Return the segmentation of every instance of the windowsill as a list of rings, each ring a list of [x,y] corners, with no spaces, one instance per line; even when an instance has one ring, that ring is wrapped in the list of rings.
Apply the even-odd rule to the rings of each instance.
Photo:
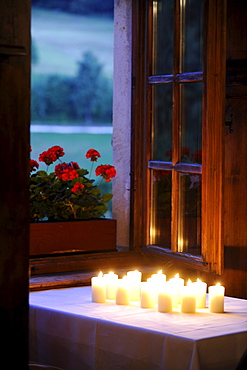
[[[65,288],[80,286],[87,286],[91,284],[91,278],[98,275],[100,270],[104,273],[111,271],[113,271],[118,274],[120,278],[125,275],[128,270],[137,270],[142,271],[144,280],[157,270],[155,266],[151,267],[148,258],[137,252],[120,247],[116,252],[109,253],[87,254],[89,255],[80,256],[67,262],[60,257],[47,257],[47,260],[35,259],[30,259],[30,265],[34,270],[29,281],[29,290],[34,291]],[[56,272],[49,272],[49,265],[60,265]],[[72,269],[66,272],[66,268]],[[48,270],[46,270],[47,267],[43,268],[43,266],[48,266]]]

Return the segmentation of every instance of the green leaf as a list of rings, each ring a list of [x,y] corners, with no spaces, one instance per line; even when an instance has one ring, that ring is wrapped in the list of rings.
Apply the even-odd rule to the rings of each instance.
[[[47,177],[48,175],[45,171],[41,170],[42,171],[37,171],[37,173],[36,174],[41,177]]]
[[[113,195],[109,193],[106,193],[102,195],[102,201],[105,203],[107,203],[112,199]]]

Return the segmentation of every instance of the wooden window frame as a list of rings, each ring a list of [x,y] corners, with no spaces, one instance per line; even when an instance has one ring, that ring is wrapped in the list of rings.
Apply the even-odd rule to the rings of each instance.
[[[203,141],[202,148],[203,152],[202,175],[202,254],[200,258],[170,251],[154,246],[149,245],[150,183],[150,177],[147,169],[151,156],[151,110],[147,108],[150,104],[150,94],[148,87],[150,79],[150,61],[152,57],[148,51],[147,41],[151,31],[152,17],[151,13],[152,1],[137,0],[133,5],[133,40],[132,79],[133,83],[132,96],[132,152],[131,157],[133,189],[131,196],[131,222],[134,226],[131,235],[131,248],[150,254],[157,253],[162,257],[179,261],[190,267],[219,274],[223,274],[223,188],[224,138],[225,98],[226,60],[226,0],[205,0],[204,55],[203,90]]]

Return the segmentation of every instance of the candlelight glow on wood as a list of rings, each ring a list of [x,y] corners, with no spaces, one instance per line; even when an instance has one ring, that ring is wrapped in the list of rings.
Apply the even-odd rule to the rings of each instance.
[[[106,303],[107,300],[115,301],[116,305],[135,305],[139,304],[139,307],[144,309],[151,308],[163,313],[180,312],[193,314],[200,311],[205,312],[206,306],[207,284],[199,279],[193,282],[189,279],[186,286],[184,284],[184,279],[177,274],[172,278],[167,281],[165,276],[160,269],[156,274],[152,274],[146,281],[142,281],[142,272],[137,271],[128,271],[126,275],[119,279],[118,275],[111,271],[104,275],[101,271],[98,276],[91,279],[92,293],[92,301],[96,303]],[[214,313],[224,313],[224,302],[225,288],[218,283],[214,286],[210,286],[208,289],[209,300],[208,311]]]

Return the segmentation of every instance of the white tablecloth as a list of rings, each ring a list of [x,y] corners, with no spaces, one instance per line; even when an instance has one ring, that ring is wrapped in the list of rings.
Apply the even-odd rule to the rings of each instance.
[[[221,314],[212,314],[205,308],[194,314],[183,314],[179,312],[161,313],[154,309],[142,309],[137,301],[128,306],[116,305],[113,300],[103,304],[93,303],[91,299],[91,287],[80,287],[67,289],[43,291],[30,293],[30,360],[52,365],[68,370],[85,370],[89,369],[110,370],[117,369],[140,370],[144,369],[191,370],[234,370],[247,345],[247,301],[225,297],[225,312]]]

